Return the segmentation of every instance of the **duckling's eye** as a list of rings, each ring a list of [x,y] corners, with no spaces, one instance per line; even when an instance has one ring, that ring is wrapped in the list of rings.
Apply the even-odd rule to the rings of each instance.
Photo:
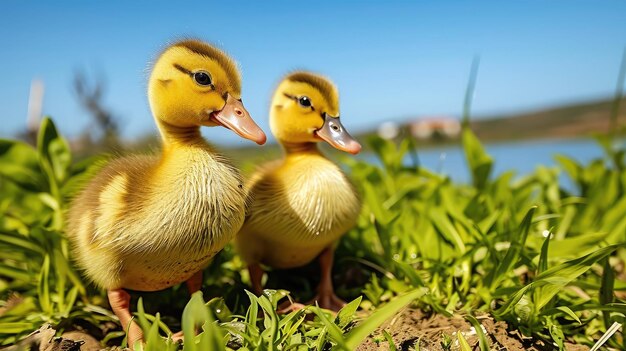
[[[311,100],[306,96],[302,96],[298,98],[298,103],[303,107],[311,107],[312,105]]]
[[[198,72],[193,73],[193,77],[196,83],[202,86],[208,86],[212,85],[212,83],[211,76],[206,72],[202,71],[198,71]]]

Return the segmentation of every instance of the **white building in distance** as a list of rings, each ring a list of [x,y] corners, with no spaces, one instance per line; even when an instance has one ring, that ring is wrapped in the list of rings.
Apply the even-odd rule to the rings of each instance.
[[[458,137],[461,131],[461,125],[458,119],[442,116],[440,117],[429,117],[417,120],[409,123],[409,131],[414,138],[423,140],[435,137],[443,137],[449,139],[454,139]]]

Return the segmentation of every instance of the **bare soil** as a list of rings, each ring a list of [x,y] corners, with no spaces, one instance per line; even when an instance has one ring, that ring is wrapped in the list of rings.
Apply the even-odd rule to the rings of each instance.
[[[479,350],[479,337],[474,327],[461,316],[448,317],[437,314],[428,315],[419,310],[407,308],[383,325],[358,347],[356,351],[391,350],[390,345],[383,335],[383,330],[390,334],[397,349],[405,351],[413,350],[428,351],[455,351],[460,350],[460,346],[457,333],[461,333],[473,350]],[[476,317],[481,324],[490,344],[489,349],[495,351],[556,350],[554,346],[535,341],[529,338],[525,338],[517,331],[509,331],[506,323],[502,321],[497,322],[487,315]],[[587,351],[590,347],[571,344],[566,344],[566,350],[571,351]]]

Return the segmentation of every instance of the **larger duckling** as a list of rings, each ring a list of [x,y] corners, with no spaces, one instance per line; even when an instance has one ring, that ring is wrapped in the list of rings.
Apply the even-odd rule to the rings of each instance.
[[[175,43],[164,50],[155,63],[149,79],[148,92],[150,106],[162,139],[162,153],[157,156],[130,156],[113,161],[97,174],[73,202],[68,216],[68,232],[78,264],[96,285],[107,290],[110,305],[128,334],[130,344],[142,339],[141,329],[133,322],[129,308],[130,295],[124,290],[151,291],[161,290],[186,281],[190,292],[199,290],[202,279],[202,269],[207,266],[211,258],[225,246],[239,230],[244,221],[246,196],[239,171],[203,139],[199,130],[201,126],[223,126],[246,138],[263,145],[267,137],[251,118],[241,102],[241,78],[235,62],[222,51],[201,41],[187,40]]]
[[[318,148],[318,142],[325,141],[337,149],[355,154],[361,150],[360,144],[352,138],[342,125],[339,118],[339,101],[337,88],[327,79],[316,74],[305,72],[296,72],[286,76],[274,93],[270,109],[270,124],[272,132],[284,150],[284,158],[268,164],[252,175],[246,187],[251,201],[248,217],[236,239],[239,252],[248,264],[253,292],[262,293],[262,265],[281,269],[303,266],[318,257],[321,270],[321,279],[315,300],[323,308],[339,310],[345,303],[334,294],[331,273],[333,261],[333,244],[355,224],[360,210],[360,200],[353,186],[339,167],[323,155]]]

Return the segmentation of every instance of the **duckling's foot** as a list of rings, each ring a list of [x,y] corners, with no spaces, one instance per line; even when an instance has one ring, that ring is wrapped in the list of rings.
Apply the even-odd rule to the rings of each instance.
[[[124,330],[127,331],[127,338],[128,344],[131,350],[135,347],[134,346],[137,341],[143,342],[143,334],[142,330],[137,323],[135,323],[130,312],[130,296],[124,289],[116,289],[114,290],[108,290],[107,294],[112,310],[118,318]]]
[[[320,293],[311,300],[306,304],[314,305],[317,303],[318,306],[325,309],[337,312],[346,305],[346,302],[334,294],[331,290],[330,292]]]
[[[182,330],[178,332],[171,335],[171,339],[176,342],[181,341],[181,342],[184,341],[184,333]],[[198,328],[196,328],[195,331],[194,335],[198,335],[199,334],[201,330]]]
[[[298,303],[291,300],[288,300],[278,305],[277,310],[277,314],[286,314],[290,313],[294,311],[297,311],[306,307],[304,304]]]
[[[184,338],[184,334],[182,330],[178,332],[173,334],[172,335],[171,337],[173,341],[177,342],[178,341],[182,341]]]

